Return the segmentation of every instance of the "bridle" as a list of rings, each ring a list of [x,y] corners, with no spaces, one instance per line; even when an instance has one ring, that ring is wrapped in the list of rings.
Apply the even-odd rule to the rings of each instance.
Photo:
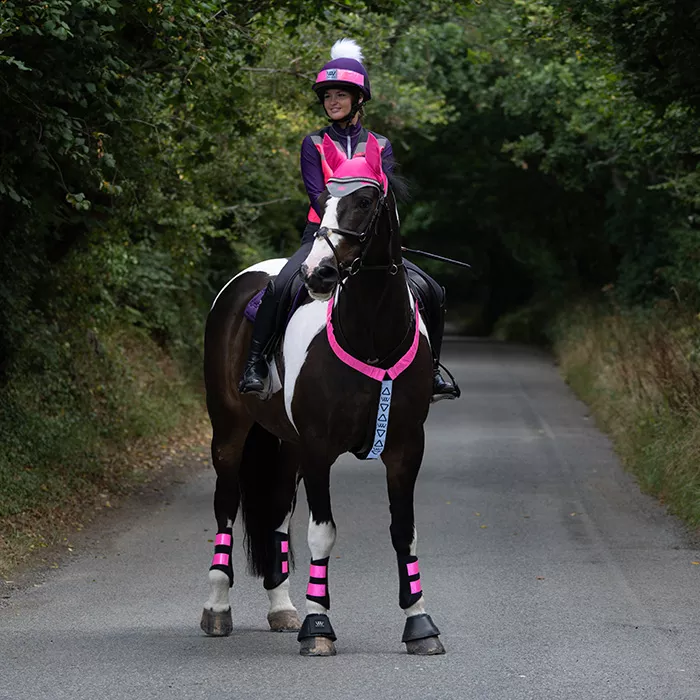
[[[398,274],[400,268],[405,266],[403,262],[396,263],[392,260],[388,265],[369,265],[365,263],[368,245],[376,231],[377,220],[384,209],[388,212],[387,196],[379,186],[371,182],[371,186],[376,186],[380,194],[368,223],[362,232],[333,226],[332,232],[355,238],[362,244],[360,254],[348,265],[341,260],[337,250],[329,238],[330,228],[322,227],[315,233],[315,238],[322,238],[330,247],[336,260],[339,273],[338,287],[343,288],[348,278],[354,276],[362,271],[382,271],[391,276]],[[382,301],[389,288],[389,278],[387,276],[383,291],[374,309],[379,310]],[[384,359],[367,359],[367,363],[371,365],[380,365],[396,351],[394,350]],[[348,346],[347,338],[343,332],[340,318],[337,317],[337,330]],[[395,232],[391,216],[389,216],[389,239],[391,240]],[[410,324],[405,335],[398,347],[400,347],[411,332]]]
[[[337,263],[341,285],[347,277],[355,275],[361,271],[384,271],[391,275],[396,275],[404,262],[396,263],[392,260],[388,265],[366,265],[365,260],[369,242],[376,230],[376,223],[383,209],[388,211],[387,198],[378,185],[370,184],[380,190],[380,195],[376,203],[370,219],[362,232],[352,230],[339,227],[328,228],[322,226],[315,234],[315,238],[321,238],[329,245]],[[360,253],[349,265],[341,260],[337,250],[329,238],[331,231],[341,235],[356,238],[362,245]],[[389,216],[390,226],[390,239],[394,232],[393,225]]]

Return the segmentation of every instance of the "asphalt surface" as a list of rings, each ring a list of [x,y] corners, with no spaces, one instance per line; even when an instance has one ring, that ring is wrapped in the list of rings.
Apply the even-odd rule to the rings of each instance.
[[[174,490],[169,501],[124,517],[84,538],[70,560],[32,586],[13,592],[0,609],[0,700],[203,698],[339,699],[454,698],[471,700],[610,699],[700,700],[700,568],[700,552],[688,533],[622,471],[609,443],[565,385],[549,356],[532,349],[480,341],[447,342],[445,358],[462,386],[463,399],[434,405],[429,422],[427,450],[415,497],[421,574],[429,611],[441,631],[447,654],[441,657],[408,657],[400,641],[403,625],[395,561],[388,534],[388,508],[382,466],[345,457],[334,466],[332,488],[338,539],[330,563],[331,616],[338,637],[336,658],[301,658],[295,635],[267,632],[267,599],[260,582],[244,574],[240,532],[236,542],[237,582],[233,592],[234,632],[229,638],[205,638],[197,624],[208,591],[207,572],[213,548],[213,471],[206,471]],[[303,497],[292,524],[299,568],[292,578],[292,598],[303,613],[307,552],[305,540],[307,513]]]

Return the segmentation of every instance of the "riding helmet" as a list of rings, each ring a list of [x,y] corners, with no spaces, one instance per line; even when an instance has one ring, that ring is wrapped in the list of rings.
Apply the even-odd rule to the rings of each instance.
[[[331,50],[331,60],[323,66],[317,77],[313,88],[322,104],[324,91],[331,88],[348,87],[362,92],[365,103],[371,99],[371,93],[369,76],[362,62],[362,51],[358,44],[352,39],[341,39],[334,44]]]

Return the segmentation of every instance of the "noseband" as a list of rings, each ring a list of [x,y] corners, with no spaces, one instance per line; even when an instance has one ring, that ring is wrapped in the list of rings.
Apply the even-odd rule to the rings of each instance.
[[[379,215],[383,209],[388,209],[385,195],[381,194],[377,202],[371,217],[364,231],[360,232],[338,227],[333,227],[332,231],[342,235],[356,238],[363,245],[359,256],[354,259],[349,265],[341,261],[336,248],[329,238],[330,229],[322,226],[315,234],[315,238],[322,238],[330,247],[336,260],[341,281],[348,276],[353,276],[361,271],[385,271],[392,275],[396,275],[403,263],[396,264],[392,261],[389,265],[365,265],[365,257],[367,250],[367,244],[376,230],[376,223]],[[390,237],[394,234],[390,218]]]

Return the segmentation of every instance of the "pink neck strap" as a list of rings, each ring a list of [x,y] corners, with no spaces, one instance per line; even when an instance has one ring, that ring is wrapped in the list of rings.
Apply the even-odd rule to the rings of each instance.
[[[332,315],[334,300],[332,299],[328,302],[327,311],[327,336],[329,344],[338,358],[352,368],[377,381],[382,382],[387,375],[392,380],[396,378],[406,369],[410,366],[416,355],[420,337],[419,321],[420,321],[418,302],[415,303],[415,330],[413,342],[407,352],[397,363],[387,370],[369,365],[355,358],[341,348],[335,337],[332,322]]]

